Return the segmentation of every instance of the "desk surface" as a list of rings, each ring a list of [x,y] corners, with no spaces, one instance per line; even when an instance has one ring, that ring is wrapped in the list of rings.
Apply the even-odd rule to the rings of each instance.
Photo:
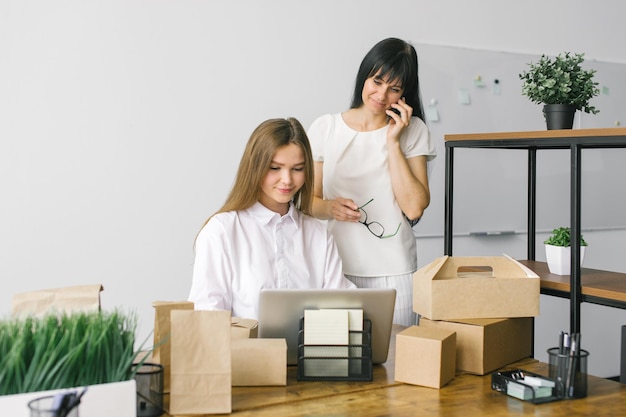
[[[289,367],[287,387],[233,387],[232,394],[233,416],[256,416],[289,417],[326,415],[339,416],[458,416],[466,417],[477,416],[507,416],[511,415],[556,416],[592,415],[596,417],[607,415],[626,415],[626,385],[589,375],[588,384],[588,397],[575,400],[566,400],[537,405],[521,401],[492,390],[490,375],[482,376],[459,374],[449,383],[440,389],[409,385],[394,381],[395,335],[392,340],[388,362],[374,367],[373,382],[347,382],[297,381],[295,366]],[[548,365],[529,358],[509,366],[547,375]],[[403,327],[394,326],[394,335]]]
[[[290,373],[287,387],[277,388],[233,388],[233,414],[240,416],[257,416],[292,417],[318,415],[351,416],[507,416],[514,414],[541,416],[608,415],[626,415],[626,385],[600,378],[589,376],[588,398],[536,405],[518,400],[492,390],[490,375],[480,376],[465,374],[458,375],[447,385],[440,390],[393,382],[389,377],[394,371],[387,371],[371,384],[366,383],[308,382],[295,382],[295,372]],[[547,375],[547,364],[528,359],[515,364],[520,368]],[[380,384],[387,379],[389,384]]]

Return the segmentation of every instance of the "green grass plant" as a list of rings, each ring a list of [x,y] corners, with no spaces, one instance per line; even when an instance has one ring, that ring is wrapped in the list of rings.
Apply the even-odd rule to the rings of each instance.
[[[135,351],[136,316],[116,310],[111,312],[77,312],[70,314],[50,315],[40,318],[29,317],[23,318],[11,318],[0,321],[0,395],[4,395],[83,386],[129,380],[133,378],[133,364],[139,352]]]

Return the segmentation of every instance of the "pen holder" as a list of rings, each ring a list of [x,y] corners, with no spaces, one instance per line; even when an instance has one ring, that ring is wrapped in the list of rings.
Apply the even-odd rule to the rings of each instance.
[[[137,417],[157,417],[163,415],[163,375],[164,369],[162,365],[153,363],[144,363],[140,365],[134,365],[137,367],[135,376],[137,396]]]
[[[583,398],[587,396],[587,378],[588,360],[589,352],[585,350],[581,349],[578,354],[573,356],[565,352],[561,353],[558,347],[554,347],[547,350],[549,358],[549,377],[556,381],[557,395],[562,398]]]
[[[41,397],[31,400],[28,404],[30,411],[30,417],[56,417],[60,415],[60,411],[55,403],[57,398],[54,396],[44,396],[46,397]],[[66,417],[79,417],[78,409],[78,405],[67,412]]]

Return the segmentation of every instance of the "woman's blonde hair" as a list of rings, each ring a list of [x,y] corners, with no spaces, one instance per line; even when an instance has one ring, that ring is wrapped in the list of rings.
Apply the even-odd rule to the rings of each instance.
[[[305,163],[304,167],[305,179],[304,184],[294,196],[293,201],[296,207],[310,216],[313,196],[313,164],[312,153],[307,135],[300,122],[294,118],[286,119],[270,119],[263,122],[254,130],[249,139],[241,159],[234,184],[223,206],[215,213],[206,220],[203,226],[216,214],[223,212],[244,210],[252,206],[258,201],[261,190],[261,184],[270,167],[272,161],[278,149],[291,144],[299,146],[302,151]]]

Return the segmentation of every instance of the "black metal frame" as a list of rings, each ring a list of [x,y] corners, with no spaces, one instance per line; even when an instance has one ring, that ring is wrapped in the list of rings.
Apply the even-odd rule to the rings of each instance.
[[[600,135],[591,133],[587,136],[585,130],[572,130],[570,135],[555,136],[547,130],[545,136],[533,132],[532,138],[510,138],[510,133],[499,138],[491,139],[498,134],[488,134],[489,139],[464,140],[446,140],[445,169],[444,255],[452,255],[454,155],[454,148],[519,149],[528,150],[528,230],[527,255],[529,260],[535,260],[536,212],[536,160],[537,150],[550,149],[569,149],[571,157],[570,182],[570,230],[572,236],[580,237],[581,219],[581,158],[583,149],[612,148],[626,148],[626,134],[622,128],[616,135]],[[580,333],[580,304],[584,301],[581,292],[580,239],[572,239],[570,287],[570,334]],[[612,305],[595,298],[592,302],[604,305]],[[520,137],[527,136],[529,132],[520,132]]]

